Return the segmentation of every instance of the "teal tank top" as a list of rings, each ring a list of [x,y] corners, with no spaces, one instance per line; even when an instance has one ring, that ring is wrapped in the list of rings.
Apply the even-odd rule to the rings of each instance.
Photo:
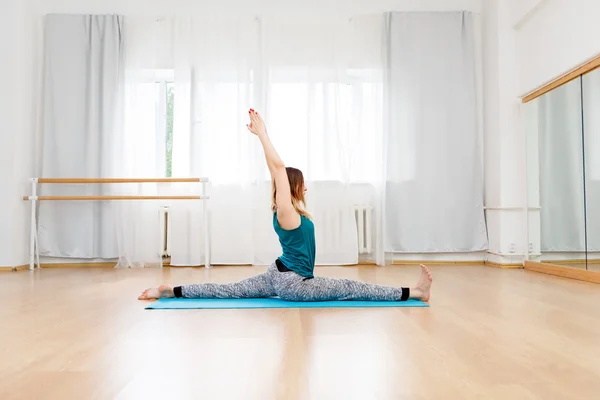
[[[314,228],[313,222],[309,219],[301,215],[301,223],[299,227],[293,230],[284,230],[279,224],[277,218],[277,213],[273,213],[273,226],[279,238],[283,253],[278,259],[290,270],[303,277],[312,278],[313,276],[316,250]]]

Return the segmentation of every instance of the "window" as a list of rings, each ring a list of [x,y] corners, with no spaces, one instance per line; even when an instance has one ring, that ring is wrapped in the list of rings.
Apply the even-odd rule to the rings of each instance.
[[[166,104],[166,113],[165,118],[166,118],[165,141],[165,161],[166,165],[165,170],[165,177],[172,177],[172,161],[173,139],[174,113],[174,102],[175,86],[173,82],[166,82],[166,94],[165,98]]]
[[[380,70],[345,70],[343,82],[330,68],[316,73],[304,67],[292,68],[277,68],[264,88],[266,105],[262,113],[266,117],[271,138],[275,146],[287,165],[302,169],[309,181],[332,181],[362,183],[377,181],[381,176],[382,139],[383,135],[382,118],[383,87]],[[196,71],[197,78],[189,88],[184,83],[180,90],[191,90],[189,98],[181,93],[182,116],[189,106],[191,124],[189,138],[183,137],[175,141],[190,142],[181,148],[190,154],[189,171],[196,175],[208,175],[217,184],[231,184],[270,179],[262,154],[256,153],[256,142],[245,128],[247,107],[256,106],[254,102],[258,97],[251,73],[246,80],[235,74],[216,77],[208,75],[205,71]],[[130,96],[126,119],[132,120],[128,130],[135,138],[133,151],[138,151],[142,145],[144,155],[154,154],[153,166],[145,162],[146,172],[149,166],[163,176],[171,177],[173,173],[174,113],[176,88],[173,71],[153,70],[139,74],[129,90]],[[188,162],[180,159],[176,162]]]
[[[172,160],[175,92],[173,70],[144,70],[127,77],[125,96],[125,125],[126,139],[125,154],[139,154],[132,165],[126,164],[126,171],[132,176],[148,176],[152,170],[156,176],[172,177]]]
[[[274,144],[287,164],[305,170],[308,179],[315,181],[370,182],[378,180],[382,172],[381,164],[383,128],[382,122],[383,88],[379,71],[361,70],[347,70],[342,73],[346,77],[342,82],[328,70],[321,77],[298,76],[298,67],[286,77],[285,70],[278,71],[277,79],[270,82],[268,90],[268,121]]]

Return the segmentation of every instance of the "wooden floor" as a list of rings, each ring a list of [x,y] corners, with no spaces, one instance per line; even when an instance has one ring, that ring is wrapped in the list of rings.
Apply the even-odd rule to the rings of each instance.
[[[600,285],[564,279],[520,270],[505,270],[481,266],[433,266],[434,283],[430,308],[364,309],[322,309],[146,311],[136,297],[147,285],[201,281],[227,282],[261,272],[263,268],[241,267],[215,267],[211,270],[166,268],[162,270],[50,269],[0,274],[0,400],[101,399],[291,399],[443,399],[600,399]],[[402,285],[413,283],[418,275],[417,267],[318,268],[319,275],[353,278],[381,284]]]

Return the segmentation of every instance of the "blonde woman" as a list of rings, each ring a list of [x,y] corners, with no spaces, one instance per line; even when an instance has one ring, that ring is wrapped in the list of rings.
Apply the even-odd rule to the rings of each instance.
[[[225,284],[203,283],[172,287],[165,285],[145,290],[139,297],[140,300],[163,298],[265,298],[278,296],[282,299],[290,301],[322,301],[345,300],[382,301],[405,301],[409,299],[429,301],[432,275],[426,266],[421,265],[421,277],[414,287],[388,287],[344,279],[334,279],[314,276],[315,257],[316,253],[314,225],[304,207],[306,189],[302,172],[294,168],[286,167],[269,139],[264,121],[258,113],[249,109],[250,123],[246,126],[261,142],[272,179],[273,193],[272,205],[274,230],[278,235],[283,254],[264,273],[235,283]]]

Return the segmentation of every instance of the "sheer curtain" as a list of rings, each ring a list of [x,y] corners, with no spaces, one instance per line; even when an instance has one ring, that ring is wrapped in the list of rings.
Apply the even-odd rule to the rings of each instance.
[[[166,20],[128,18],[125,31],[126,41],[125,73],[121,89],[123,96],[120,118],[124,133],[117,142],[113,163],[119,177],[142,178],[167,177],[173,175],[172,154],[169,149],[173,142],[168,133],[173,129],[172,113],[168,109],[173,106],[173,94],[175,75],[173,64],[173,39],[171,25]],[[162,209],[169,209],[171,218],[176,217],[182,213],[201,215],[201,201],[162,200],[116,201],[113,208],[116,221],[116,234],[119,251],[119,267],[136,267],[159,266],[164,248],[163,236],[164,224],[161,214]],[[166,183],[138,183],[118,186],[119,194],[129,194],[139,196],[195,195],[200,194],[200,184]],[[197,231],[192,231],[174,244],[181,246],[191,242],[201,231],[200,224]],[[192,247],[200,246],[202,241],[198,240]],[[195,265],[202,264],[199,260]]]
[[[263,69],[260,83],[264,86],[264,106],[273,142],[288,165],[295,166],[304,172],[308,187],[307,200],[316,224],[317,264],[354,264],[358,262],[357,230],[353,207],[363,201],[358,196],[377,198],[382,168],[380,160],[382,136],[382,101],[381,16],[356,18],[269,18],[261,20]]]
[[[160,82],[160,72],[151,72],[138,70],[135,65],[135,58],[129,57],[126,63],[124,80],[122,84],[123,101],[122,106],[124,112],[120,114],[123,134],[116,141],[116,146],[113,162],[116,172],[115,176],[127,178],[150,178],[163,177],[165,173],[165,157],[160,155],[165,152],[164,140],[162,140],[160,119],[161,111],[160,97],[162,93]],[[160,218],[159,214],[161,206],[168,206],[169,202],[153,200],[133,200],[129,201],[114,201],[112,204],[115,221],[115,232],[119,253],[118,267],[136,267],[159,266],[161,254]],[[141,183],[114,185],[113,194],[143,196],[167,195],[174,194],[168,184]]]
[[[272,228],[270,179],[259,141],[246,130],[247,110],[251,107],[261,111],[266,120],[271,138],[287,165],[299,168],[304,172],[308,188],[308,207],[315,219],[319,264],[355,264],[358,260],[356,225],[353,208],[356,203],[377,203],[381,185],[382,99],[381,37],[382,17],[364,17],[356,19],[320,18],[275,18],[203,17],[199,18],[178,18],[155,21],[130,20],[132,32],[130,47],[135,48],[136,58],[155,68],[165,67],[173,72],[174,91],[173,176],[208,176],[212,181],[210,206],[211,258],[214,264],[268,264],[279,255],[279,246]],[[171,249],[173,266],[202,264],[204,251],[201,233],[201,208],[194,208],[191,202],[172,204]],[[169,38],[160,40],[156,49],[147,43],[158,36]]]
[[[254,264],[254,243],[253,228],[256,216],[253,211],[258,153],[256,142],[246,129],[247,111],[256,102],[253,81],[259,55],[258,24],[256,18],[237,18],[208,17],[204,18],[185,18],[168,20],[173,34],[173,65],[175,73],[175,102],[173,152],[173,176],[208,176],[212,183],[210,195],[211,261],[215,264]],[[174,210],[172,226],[172,265],[196,265],[202,262],[205,250],[202,244],[201,228],[203,220],[198,208],[180,207]]]
[[[387,15],[385,38],[386,56],[386,170],[386,217],[387,251],[418,253],[481,251],[488,248],[483,206],[483,171],[480,136],[478,132],[477,117],[473,18],[469,12],[452,12],[436,13],[424,12],[420,13],[391,13]]]

